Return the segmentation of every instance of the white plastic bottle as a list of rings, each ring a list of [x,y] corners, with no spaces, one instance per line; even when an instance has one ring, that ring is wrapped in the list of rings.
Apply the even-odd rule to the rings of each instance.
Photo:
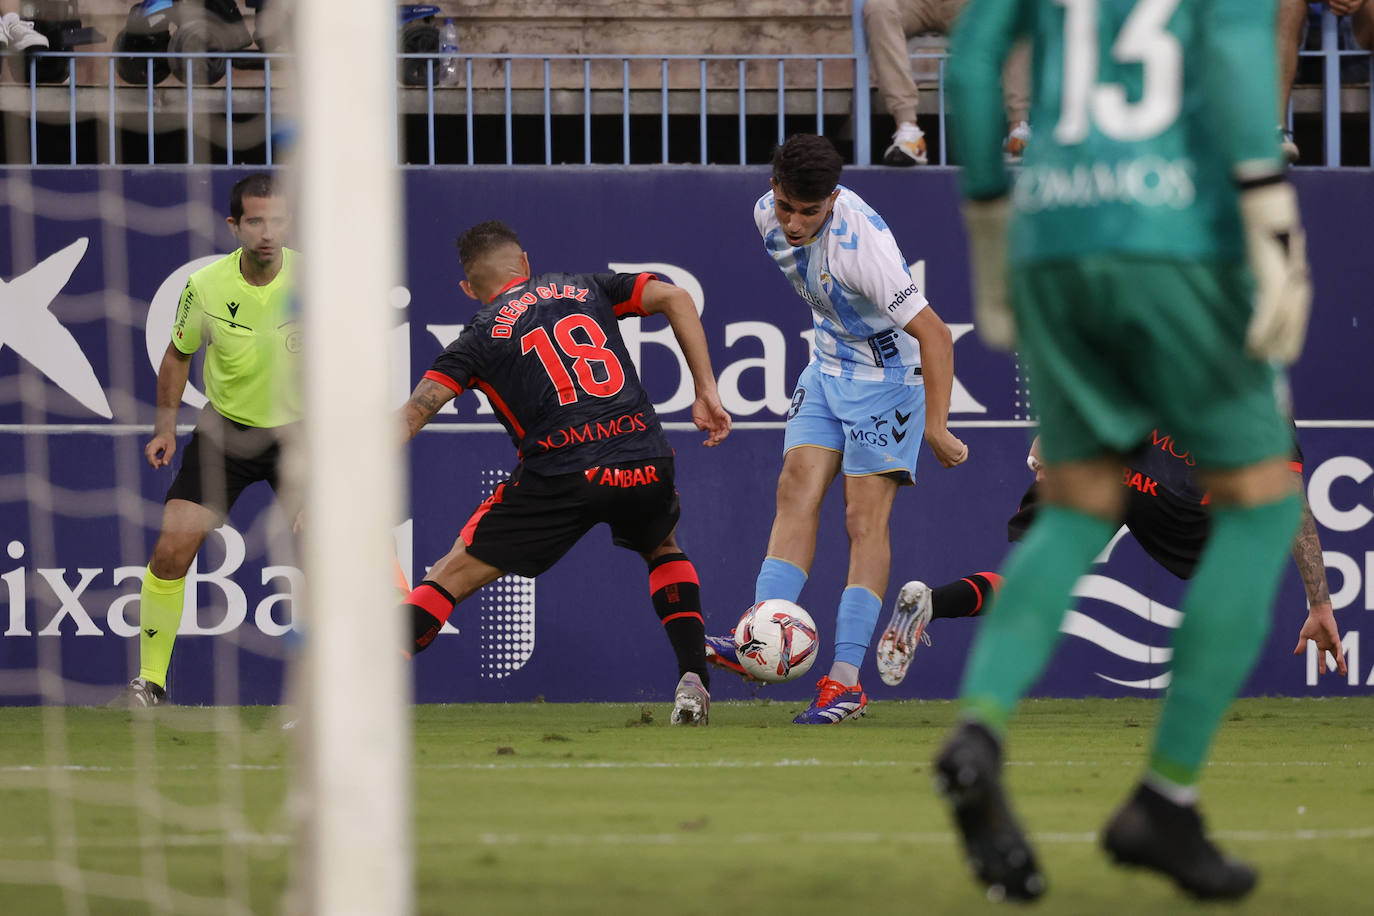
[[[436,81],[439,86],[458,86],[461,82],[460,62],[458,56],[459,49],[457,27],[454,19],[450,17],[445,19],[439,35],[439,57]]]

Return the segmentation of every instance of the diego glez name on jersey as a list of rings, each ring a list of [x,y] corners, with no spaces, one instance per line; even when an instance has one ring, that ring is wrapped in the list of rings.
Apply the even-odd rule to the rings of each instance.
[[[494,323],[490,331],[492,338],[510,338],[515,321],[532,305],[540,299],[571,299],[584,303],[589,293],[588,289],[565,284],[560,288],[554,285],[539,286],[518,298],[509,300],[493,317]]]

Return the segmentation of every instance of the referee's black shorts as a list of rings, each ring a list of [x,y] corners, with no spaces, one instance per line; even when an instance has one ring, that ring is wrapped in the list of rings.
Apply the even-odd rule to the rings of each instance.
[[[180,468],[166,495],[166,500],[182,499],[210,508],[221,516],[226,515],[244,489],[256,481],[266,481],[280,497],[282,435],[292,427],[262,428],[247,426],[228,419],[207,406],[203,411],[188,443],[181,453]]]
[[[470,554],[481,561],[509,573],[533,578],[550,568],[592,527],[603,522],[610,526],[613,544],[638,552],[648,552],[663,543],[676,526],[680,516],[680,503],[674,484],[674,462],[670,456],[596,467],[572,473],[545,476],[519,467],[471,516],[460,534]]]

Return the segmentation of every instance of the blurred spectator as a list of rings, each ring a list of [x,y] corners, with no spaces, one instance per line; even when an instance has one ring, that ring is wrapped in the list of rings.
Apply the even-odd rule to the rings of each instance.
[[[1349,16],[1351,29],[1357,46],[1367,50],[1374,47],[1374,3],[1369,0],[1326,0],[1320,3],[1310,3],[1305,0],[1280,0],[1277,39],[1280,57],[1279,62],[1280,87],[1279,92],[1280,137],[1284,153],[1290,163],[1297,163],[1300,151],[1287,127],[1287,119],[1292,87],[1298,65],[1299,51],[1305,42],[1309,16],[1309,12],[1318,12],[1325,7],[1338,16]]]
[[[907,41],[912,36],[929,32],[948,34],[967,0],[867,0],[862,10],[871,68],[888,113],[896,120],[897,129],[883,157],[885,165],[911,166],[928,162],[924,135],[916,123],[918,92],[913,76]],[[1006,151],[1011,158],[1019,158],[1030,136],[1027,118],[1029,106],[1028,79],[1029,47],[1018,47],[1009,59],[1003,74],[1004,101],[1011,130],[1006,142]]]
[[[32,22],[20,19],[17,10],[18,0],[0,0],[0,52],[23,51],[33,48],[49,48],[49,41],[47,37],[36,31]]]

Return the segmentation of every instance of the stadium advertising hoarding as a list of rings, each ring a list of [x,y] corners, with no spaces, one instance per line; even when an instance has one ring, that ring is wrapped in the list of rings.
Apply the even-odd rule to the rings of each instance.
[[[140,453],[153,417],[156,371],[184,277],[231,244],[219,211],[239,170],[61,170],[4,172],[0,219],[15,239],[0,252],[0,479],[5,480],[0,583],[0,668],[11,672],[58,667],[73,682],[116,685],[126,678],[136,650],[136,598],[171,471],[148,469]],[[699,569],[709,630],[725,633],[749,602],[770,523],[784,421],[796,376],[809,358],[810,313],[764,254],[750,212],[767,181],[760,168],[547,168],[409,170],[405,285],[382,308],[393,309],[394,399],[397,404],[476,307],[460,291],[454,236],[469,223],[501,217],[519,231],[535,270],[651,271],[687,289],[698,303],[735,431],[720,449],[704,450],[690,422],[691,381],[662,319],[623,321],[622,330],[677,450],[683,510],[679,539]],[[1374,603],[1374,403],[1370,399],[1371,233],[1341,215],[1374,209],[1374,187],[1361,172],[1297,172],[1317,288],[1312,331],[1291,383],[1312,503],[1350,664],[1349,678],[1317,677],[1315,654],[1292,656],[1305,602],[1296,568],[1285,571],[1273,628],[1247,694],[1336,695],[1374,692],[1373,626],[1363,624]],[[936,584],[998,566],[1007,552],[1006,523],[1027,484],[1028,391],[1012,359],[985,349],[972,331],[962,233],[951,171],[854,170],[845,181],[884,215],[911,263],[912,275],[955,334],[956,377],[951,420],[972,451],[967,465],[946,471],[924,453],[915,486],[899,493],[892,524],[893,568],[888,603],[906,578]],[[597,529],[540,580],[502,579],[454,613],[454,626],[415,664],[416,696],[421,700],[666,700],[676,680],[672,654],[651,609],[643,563]],[[180,702],[279,702],[283,660],[300,636],[295,604],[303,577],[266,544],[287,535],[265,488],[252,488],[197,559],[170,678]],[[1182,587],[1125,535],[1087,577],[1056,661],[1037,689],[1043,695],[1143,695],[1163,688]],[[470,512],[514,464],[514,451],[484,400],[466,395],[445,408],[411,447],[409,512],[396,526],[398,556],[412,579],[445,552]],[[864,684],[874,698],[953,696],[976,621],[941,620],[900,688],[884,688],[867,661]],[[824,665],[847,560],[842,506],[836,493],[825,506],[816,564],[801,600],[821,627]],[[747,696],[751,691],[730,676],[718,676],[716,697]],[[800,700],[810,684],[769,687],[763,696]],[[359,218],[359,260],[341,269],[366,270],[366,219]],[[186,405],[204,403],[193,376]],[[1162,431],[1156,446],[1186,452]]]

